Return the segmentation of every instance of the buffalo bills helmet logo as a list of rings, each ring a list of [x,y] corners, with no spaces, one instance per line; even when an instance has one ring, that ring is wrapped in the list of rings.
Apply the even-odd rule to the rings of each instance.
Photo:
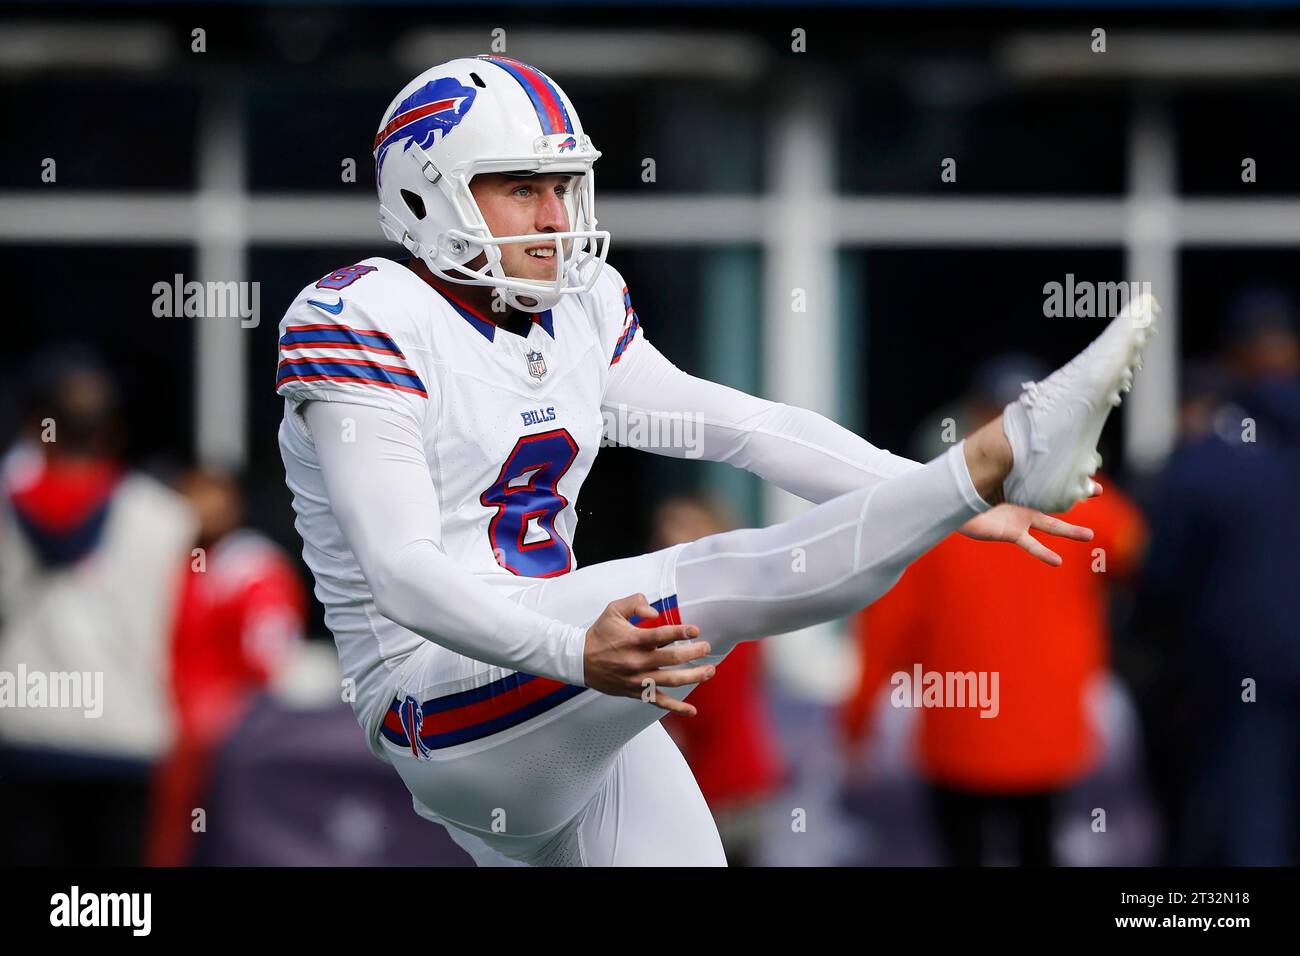
[[[374,145],[377,179],[388,150],[399,141],[409,138],[406,149],[413,142],[423,148],[429,147],[437,135],[446,135],[466,116],[475,98],[476,89],[462,85],[455,77],[444,77],[429,82],[398,103],[391,117],[376,135]]]
[[[423,714],[421,705],[415,697],[407,695],[400,706],[399,715],[413,755],[417,758],[429,757],[431,750],[423,740],[420,735],[423,722]]]
[[[557,152],[571,151],[575,149],[577,144],[575,138],[571,136],[569,136],[558,145]]]

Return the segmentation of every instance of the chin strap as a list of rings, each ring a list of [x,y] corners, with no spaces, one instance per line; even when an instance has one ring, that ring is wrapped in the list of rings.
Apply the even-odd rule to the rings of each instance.
[[[518,310],[535,314],[542,312],[554,307],[559,301],[559,294],[544,295],[532,292],[518,292],[508,287],[502,288],[498,286],[498,291],[509,306]],[[533,305],[527,305],[520,301],[521,297],[532,300]]]

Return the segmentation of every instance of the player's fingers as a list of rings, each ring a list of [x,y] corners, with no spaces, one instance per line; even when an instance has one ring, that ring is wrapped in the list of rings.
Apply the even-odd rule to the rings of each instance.
[[[1103,486],[1094,479],[1090,480],[1089,489],[1089,497],[1095,497],[1100,496],[1103,492]]]
[[[655,649],[650,655],[651,667],[667,667],[689,662],[707,656],[711,649],[707,642],[681,642]]]
[[[612,610],[620,616],[626,619],[634,615],[638,615],[642,609],[646,609],[648,605],[645,595],[639,593],[624,597],[610,603],[607,609]],[[651,608],[649,617],[655,613]]]
[[[676,713],[691,717],[696,716],[697,712],[696,708],[685,701],[681,701],[666,693],[652,693],[649,697],[649,703],[672,713]]]
[[[1059,567],[1063,562],[1061,556],[1049,549],[1027,532],[1016,541],[1019,546],[1032,556],[1046,564],[1052,567]]]
[[[659,686],[670,687],[677,687],[697,684],[711,679],[716,673],[715,665],[708,664],[695,667],[656,671],[653,678]]]
[[[694,625],[663,625],[652,628],[641,628],[637,643],[640,647],[650,649],[659,648],[679,641],[693,640],[699,636],[700,632],[698,627]]]
[[[1095,534],[1091,528],[1075,525],[1050,515],[1040,513],[1035,515],[1031,521],[1031,527],[1052,535],[1078,541],[1090,541]]]

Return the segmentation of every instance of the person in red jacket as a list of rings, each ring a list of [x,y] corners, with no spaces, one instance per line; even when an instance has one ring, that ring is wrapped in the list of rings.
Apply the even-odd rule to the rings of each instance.
[[[182,865],[192,850],[194,810],[200,805],[213,752],[242,717],[246,703],[281,671],[303,637],[306,608],[304,589],[293,565],[276,545],[259,533],[241,527],[243,506],[238,486],[229,475],[197,468],[183,478],[180,489],[200,519],[199,539],[191,557],[177,610],[172,649],[172,689],[178,728],[177,744],[156,775],[153,829],[147,860],[152,865]]]
[[[1110,584],[1136,571],[1147,533],[1139,510],[1108,480],[1099,476],[1106,493],[1079,503],[1061,517],[1095,531],[1091,542],[1053,542],[1063,561],[1059,568],[1021,560],[1018,551],[985,547],[954,534],[914,563],[890,592],[855,618],[862,663],[857,685],[840,713],[849,760],[861,760],[861,743],[869,734],[881,692],[889,684],[894,703],[912,707],[920,700],[917,729],[919,771],[930,785],[939,834],[952,864],[978,865],[985,860],[984,835],[990,818],[1010,819],[1017,834],[1020,864],[1050,865],[1052,809],[1057,793],[1086,775],[1098,762],[1100,747],[1089,714],[1089,693],[1109,667],[1107,600]],[[983,701],[943,699],[940,707],[913,689],[918,673],[934,687],[932,676],[963,675],[973,674],[991,694]],[[978,423],[980,411],[973,405],[967,416]]]
[[[754,864],[763,807],[784,778],[785,772],[762,693],[762,644],[756,641],[740,643],[719,668],[714,678],[698,686],[690,698],[699,712],[690,718],[670,714],[663,722],[682,751],[716,820],[730,866],[745,866]],[[730,529],[735,524],[720,506],[701,498],[687,496],[670,499],[658,508],[653,518],[651,548],[659,549]]]

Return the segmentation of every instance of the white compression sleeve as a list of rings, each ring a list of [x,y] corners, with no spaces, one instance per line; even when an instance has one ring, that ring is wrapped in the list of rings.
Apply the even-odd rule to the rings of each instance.
[[[424,451],[418,423],[398,411],[338,402],[311,401],[303,411],[315,447],[333,513],[362,570],[380,614],[432,641],[475,660],[583,686],[585,630],[543,616],[505,597],[451,560],[441,549],[440,506]]]
[[[682,372],[644,339],[637,340],[611,374],[602,407],[608,421],[624,430],[638,448],[672,457],[696,457],[728,463],[751,472],[797,496],[817,504],[920,468],[921,464],[880,449],[859,436],[814,412],[769,401]]]
[[[784,523],[764,528],[731,531],[702,538],[683,546],[675,569],[681,620],[701,627],[701,638],[711,644],[710,660],[719,659],[740,641],[783,633],[849,614],[876,600],[892,587],[910,563],[972,517],[990,507],[977,493],[964,461],[964,441],[912,473],[843,495]]]

